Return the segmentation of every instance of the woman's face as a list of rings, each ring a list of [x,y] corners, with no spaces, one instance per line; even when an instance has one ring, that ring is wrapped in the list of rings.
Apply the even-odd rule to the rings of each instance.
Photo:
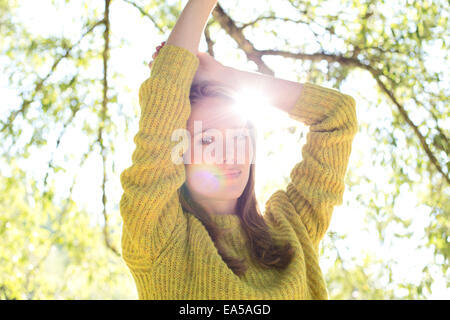
[[[248,181],[251,161],[253,156],[253,146],[249,130],[246,126],[246,119],[239,115],[228,100],[215,97],[205,97],[194,104],[191,109],[191,114],[186,126],[190,134],[190,143],[187,150],[183,155],[186,172],[186,184],[189,191],[201,199],[221,200],[236,199],[240,197]]]

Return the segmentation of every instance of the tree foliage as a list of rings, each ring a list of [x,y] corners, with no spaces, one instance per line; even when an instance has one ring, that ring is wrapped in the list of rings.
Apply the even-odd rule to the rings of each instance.
[[[430,297],[435,279],[446,279],[450,256],[449,127],[448,20],[449,4],[445,1],[433,1],[309,0],[258,1],[258,5],[236,1],[220,1],[204,33],[208,51],[219,59],[224,59],[223,46],[239,54],[239,59],[257,71],[277,76],[279,63],[287,65],[301,82],[307,81],[349,92],[357,98],[359,116],[369,109],[371,117],[359,117],[360,135],[370,138],[369,153],[354,148],[346,179],[346,208],[358,207],[364,219],[364,232],[375,237],[381,251],[343,254],[356,240],[348,240],[348,234],[331,229],[321,248],[323,260],[330,262],[324,270],[331,299],[420,299]],[[116,62],[124,48],[130,48],[132,41],[119,34],[129,20],[121,20],[119,11],[126,9],[137,13],[136,28],[147,28],[156,35],[167,38],[185,1],[98,0],[89,2],[52,1],[47,5],[54,9],[49,16],[68,8],[74,12],[69,30],[56,28],[48,32],[36,33],[23,14],[28,4],[12,0],[0,0],[0,64],[2,88],[9,97],[0,116],[1,153],[0,234],[3,239],[0,252],[0,299],[91,298],[135,298],[134,284],[120,256],[120,220],[117,191],[120,187],[118,177],[125,165],[117,160],[124,150],[117,150],[116,142],[125,136],[129,145],[139,116],[136,98],[129,95],[137,90],[126,86],[123,73]],[[394,256],[382,253],[396,250],[409,241],[416,244],[413,252],[432,252],[432,259],[423,264],[419,279],[402,278]],[[96,162],[99,173],[89,183],[98,187],[97,210],[82,209],[73,198],[78,175],[91,162]],[[418,209],[410,214],[398,211],[398,198],[409,196]],[[281,186],[268,182],[264,189],[264,195]],[[150,43],[150,51],[160,42],[153,39],[141,39]],[[298,135],[296,129],[285,134]],[[147,62],[153,52],[146,52]]]

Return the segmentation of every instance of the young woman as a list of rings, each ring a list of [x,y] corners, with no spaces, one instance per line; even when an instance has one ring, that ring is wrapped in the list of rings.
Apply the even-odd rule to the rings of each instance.
[[[353,140],[358,128],[354,98],[337,91],[308,83],[302,84],[259,74],[242,71],[224,66],[205,53],[198,53],[200,37],[217,0],[189,0],[164,46],[158,48],[151,70],[151,76],[140,86],[139,95],[141,114],[131,166],[122,172],[121,180],[124,191],[120,204],[123,221],[122,247],[123,257],[136,281],[139,299],[327,299],[328,295],[319,264],[318,246],[328,227],[334,206],[343,203],[344,179]],[[256,147],[251,123],[244,122],[230,107],[233,101],[233,92],[248,83],[258,86],[264,92],[272,105],[288,113],[291,118],[302,122],[310,127],[305,145],[302,150],[303,159],[292,169],[286,190],[277,190],[268,200],[263,214],[259,211],[254,190],[255,168],[250,147]],[[210,163],[195,157],[195,148],[201,152],[214,142],[210,130],[214,130],[216,138],[231,139],[225,132],[232,129],[248,130],[251,135],[240,137],[246,142],[244,161],[238,161],[235,153],[222,152],[217,148],[219,161]],[[184,150],[182,163],[175,162],[173,156],[177,143],[172,138],[176,129],[186,129],[190,137],[188,150]]]

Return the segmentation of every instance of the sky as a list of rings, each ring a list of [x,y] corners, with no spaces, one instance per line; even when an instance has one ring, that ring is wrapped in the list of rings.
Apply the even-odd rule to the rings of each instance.
[[[134,149],[133,136],[137,132],[138,116],[137,94],[139,86],[149,75],[149,70],[146,66],[156,46],[166,39],[168,34],[160,36],[149,20],[141,17],[136,9],[122,1],[113,1],[111,9],[112,47],[110,64],[116,72],[124,76],[110,81],[117,88],[123,88],[119,103],[123,103],[123,112],[136,117],[129,135],[119,137],[114,143],[119,155],[115,158],[116,172],[120,172],[131,165],[131,155]],[[381,258],[392,258],[398,260],[393,272],[407,279],[419,279],[424,262],[434,259],[430,250],[416,248],[423,234],[430,208],[418,206],[413,193],[403,190],[395,209],[397,215],[406,219],[414,215],[413,227],[414,235],[412,240],[398,241],[389,252],[382,251],[376,234],[362,230],[365,223],[364,209],[355,205],[354,194],[346,190],[343,205],[335,207],[330,229],[347,235],[351,247],[342,249],[343,258],[371,251]],[[259,117],[251,119],[257,124],[258,135],[263,136],[264,132],[275,131],[264,144],[259,145],[257,159],[257,192],[261,198],[260,208],[272,193],[262,194],[262,187],[268,184],[281,185],[295,164],[301,160],[301,148],[304,143],[308,127],[291,119],[285,114],[265,102],[263,96],[255,103],[254,94],[246,101],[253,101],[257,112],[249,111]],[[91,157],[82,169],[76,167],[77,161],[66,154],[82,154],[88,141],[74,129],[64,136],[61,149],[54,162],[64,164],[68,169],[65,175],[61,175],[55,182],[59,189],[67,192],[69,180],[76,170],[79,175],[73,197],[78,205],[93,213],[98,223],[102,223],[101,184],[102,172],[100,155]],[[20,20],[25,21],[36,35],[56,34],[79,39],[81,20],[77,18],[83,14],[79,4],[63,6],[57,10],[47,0],[29,1],[20,8]],[[380,122],[391,114],[391,106],[383,102],[374,111],[369,102],[377,99],[376,84],[366,72],[354,71],[340,90],[354,97],[357,103],[358,123]],[[367,175],[382,182],[386,175],[386,168],[363,166],[356,170],[359,164],[368,162],[367,157],[376,142],[360,132],[355,137],[348,167],[356,168],[354,174]],[[215,47],[216,59],[227,65],[243,70],[256,71],[253,63],[248,63],[232,41],[219,33]],[[38,178],[44,172],[55,143],[50,143],[44,149],[48,152],[35,152],[31,158],[20,164]],[[297,64],[289,60],[276,64],[276,76],[293,81],[306,78],[307,70],[300,72]],[[122,193],[118,175],[111,177],[107,188],[110,212],[119,210],[117,206]],[[8,86],[5,77],[0,74],[0,94],[7,97],[5,104],[15,106],[19,100]],[[448,298],[449,293],[445,286],[445,279],[436,278],[431,298],[439,299]],[[297,135],[288,135],[280,128],[295,126],[305,134],[299,144]],[[248,15],[253,14],[251,10],[236,11],[235,19],[249,20]],[[276,10],[282,15],[290,15],[290,10],[281,3]],[[321,266],[325,269],[331,266],[334,261],[321,259]],[[103,74],[99,64],[88,70],[94,74]],[[89,1],[90,6],[98,6],[100,13],[103,6],[102,1]],[[206,51],[206,43],[202,35],[199,51]],[[124,128],[123,119],[117,119],[116,124],[121,132]],[[1,162],[0,167],[3,174],[7,174],[7,167]],[[303,33],[304,41],[309,41],[307,30]],[[26,140],[30,132],[24,132],[22,139]],[[269,150],[275,151],[271,155],[265,156]],[[63,192],[59,195],[63,198],[68,194]],[[44,74],[49,69],[41,68]],[[288,28],[279,32],[290,32]],[[255,39],[261,43],[265,39]],[[422,116],[418,112],[414,117]],[[117,214],[112,219],[119,219]],[[122,45],[123,40],[128,44]]]

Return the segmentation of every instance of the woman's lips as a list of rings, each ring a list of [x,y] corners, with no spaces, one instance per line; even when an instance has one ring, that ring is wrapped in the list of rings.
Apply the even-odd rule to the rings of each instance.
[[[226,171],[221,175],[228,178],[232,178],[237,177],[241,174],[241,170],[229,170],[231,171]]]

